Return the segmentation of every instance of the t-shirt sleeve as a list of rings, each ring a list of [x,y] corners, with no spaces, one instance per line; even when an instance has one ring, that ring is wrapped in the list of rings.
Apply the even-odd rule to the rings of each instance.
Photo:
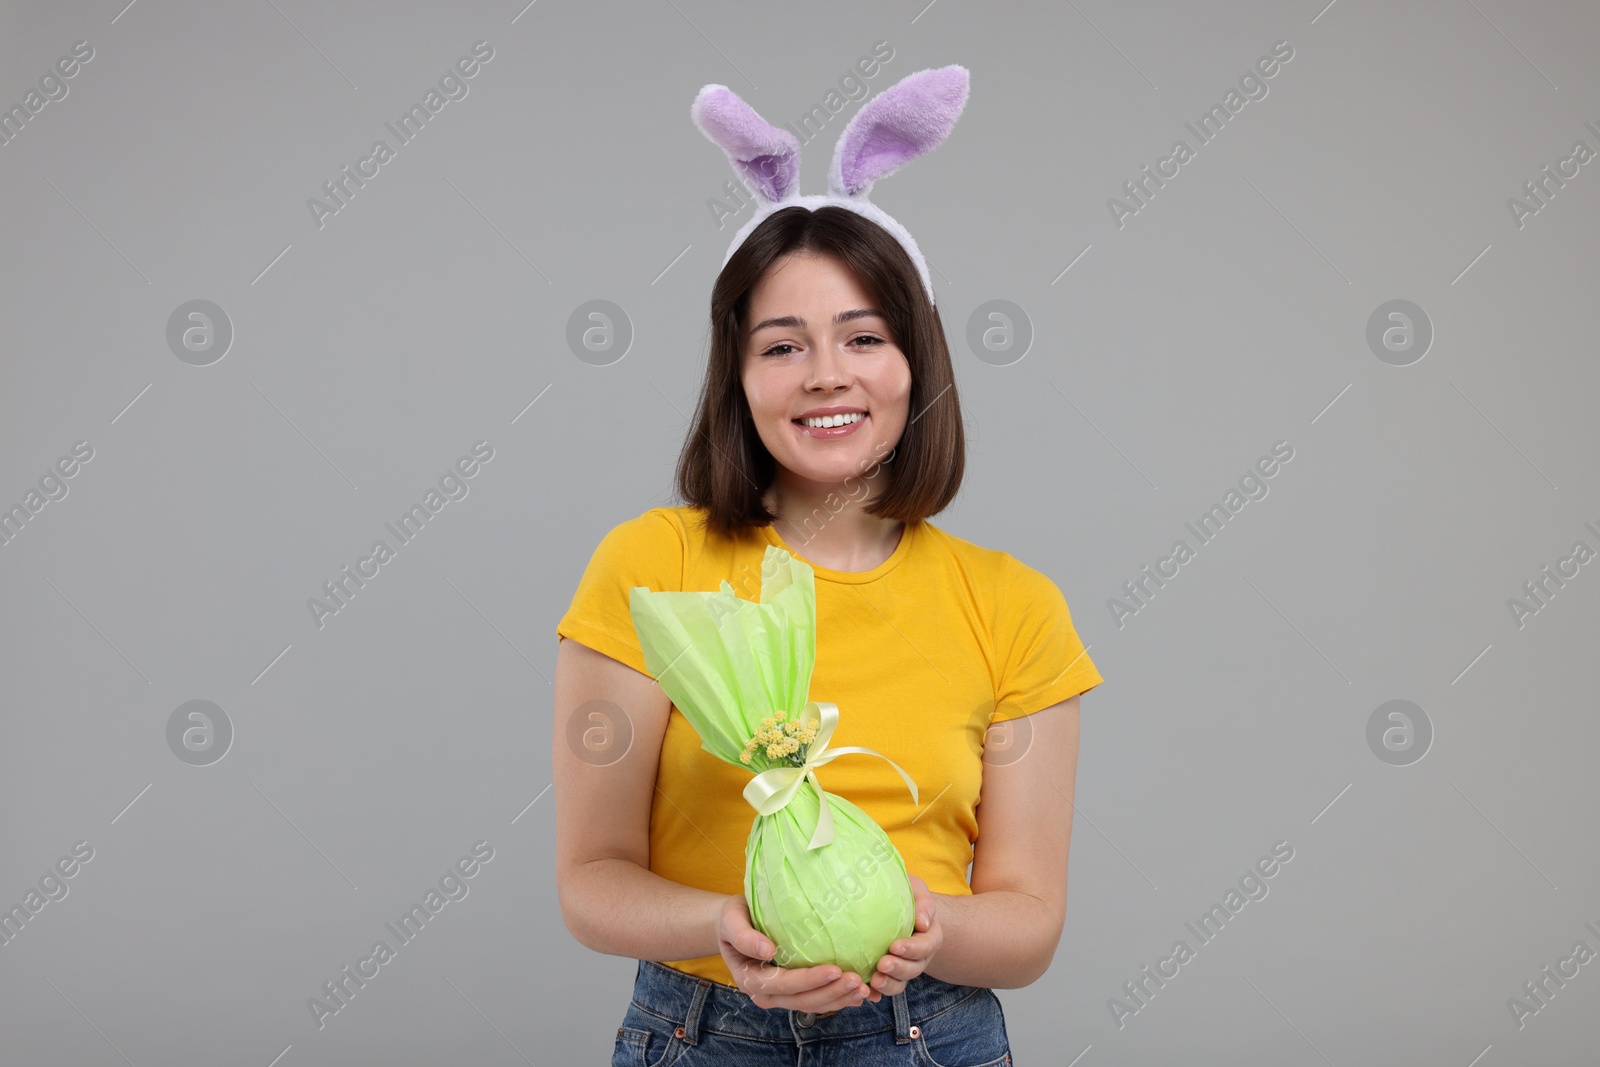
[[[1103,681],[1074,629],[1067,602],[1055,583],[1046,575],[1008,556],[1000,589],[998,649],[1002,667],[992,721],[1004,721],[1042,710],[1095,687]]]
[[[603,537],[587,564],[570,605],[556,627],[557,636],[573,639],[642,673],[649,674],[633,623],[630,608],[630,588],[643,585],[656,590],[681,591],[683,582],[685,548],[681,533],[665,511],[658,508],[616,525]]]

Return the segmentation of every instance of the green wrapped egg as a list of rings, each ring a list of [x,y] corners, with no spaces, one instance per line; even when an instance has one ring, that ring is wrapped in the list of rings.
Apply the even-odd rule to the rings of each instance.
[[[782,810],[756,819],[747,843],[744,887],[753,925],[777,947],[773,962],[784,968],[799,968],[832,963],[869,981],[893,942],[914,932],[914,901],[903,858],[882,829],[858,807],[840,796],[828,794],[834,833],[831,843],[814,849],[807,847],[819,814],[816,790],[806,783]]]
[[[740,599],[726,581],[714,592],[655,591],[639,585],[630,589],[630,612],[650,674],[694,728],[705,751],[754,774],[743,795],[755,816],[746,847],[744,891],[754,927],[775,944],[774,964],[791,969],[832,963],[869,981],[892,942],[914,933],[914,899],[904,860],[881,827],[859,807],[821,787],[826,763],[839,756],[864,755],[884,759],[906,784],[914,802],[919,794],[912,778],[880,752],[854,746],[830,751],[827,746],[840,714],[836,704],[807,700],[815,654],[815,590],[813,569],[784,549],[769,545],[764,554],[760,602]]]

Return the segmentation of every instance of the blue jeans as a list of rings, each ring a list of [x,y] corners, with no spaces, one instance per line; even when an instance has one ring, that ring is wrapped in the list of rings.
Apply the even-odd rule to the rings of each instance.
[[[1010,1067],[1012,1060],[999,998],[988,988],[949,984],[924,973],[913,979],[902,993],[824,1015],[785,1009],[762,1009],[740,990],[681,972],[654,961],[640,961],[633,993],[616,1038],[612,1067],[907,1067]]]

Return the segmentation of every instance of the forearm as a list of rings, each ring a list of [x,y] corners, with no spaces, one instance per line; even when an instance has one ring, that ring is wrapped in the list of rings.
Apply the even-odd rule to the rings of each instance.
[[[950,895],[934,892],[936,917],[943,930],[943,943],[924,972],[948,983],[993,988],[1018,988],[1031,984],[1048,969],[1061,932],[1045,902],[1027,894],[1008,890],[995,890],[971,895]]]
[[[564,922],[577,940],[593,951],[643,960],[684,960],[719,954],[718,923],[724,895],[682,885],[662,877],[628,860],[609,858],[586,862],[566,874],[559,891]]]

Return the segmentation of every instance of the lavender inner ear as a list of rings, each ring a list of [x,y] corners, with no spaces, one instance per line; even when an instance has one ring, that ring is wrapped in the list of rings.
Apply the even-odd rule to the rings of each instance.
[[[798,159],[794,153],[764,155],[739,161],[739,169],[760,191],[767,200],[775,202],[783,198],[784,192],[795,187],[798,168]]]
[[[842,162],[842,176],[846,190],[854,192],[868,183],[867,175],[880,175],[890,171],[921,154],[924,150],[922,145],[891,129],[880,127],[869,133],[854,156]]]
[[[872,184],[910,160],[933,151],[946,139],[965,105],[969,82],[968,72],[958,64],[912,73],[865,104],[849,122],[838,140],[829,179],[830,190],[852,196],[865,195]]]

